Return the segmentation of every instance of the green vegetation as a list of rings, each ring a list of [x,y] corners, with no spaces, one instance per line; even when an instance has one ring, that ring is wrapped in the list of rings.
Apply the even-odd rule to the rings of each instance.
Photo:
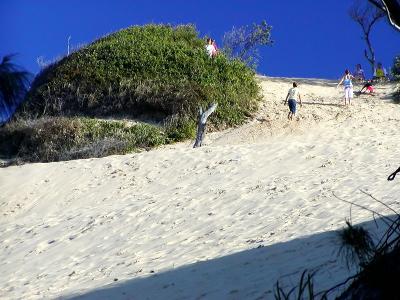
[[[32,89],[21,111],[22,115],[34,116],[49,115],[53,116],[72,115],[107,116],[118,114],[128,115],[133,117],[148,116],[161,120],[173,116],[184,116],[195,117],[199,106],[205,106],[217,100],[219,109],[212,121],[215,125],[239,125],[255,108],[259,90],[254,78],[254,72],[249,69],[239,60],[229,60],[222,54],[211,60],[207,55],[204,48],[204,42],[192,26],[182,26],[174,27],[163,25],[147,25],[142,27],[136,26],[117,32],[99,40],[51,66],[43,72],[34,80]]]
[[[223,50],[229,57],[238,58],[243,61],[249,66],[255,69],[258,63],[259,57],[259,53],[258,48],[261,46],[269,46],[273,45],[273,41],[271,38],[271,34],[272,26],[268,25],[264,19],[260,24],[253,23],[251,26],[233,27],[232,30],[224,34],[223,41]]]
[[[346,260],[347,266],[353,265],[358,267],[358,272],[339,283],[326,290],[315,292],[314,287],[314,276],[316,271],[311,273],[306,270],[302,273],[299,284],[288,291],[282,289],[280,282],[276,283],[274,290],[275,299],[311,299],[327,299],[330,294],[334,292],[342,293],[334,299],[340,300],[361,299],[397,299],[398,291],[398,283],[400,276],[400,214],[390,206],[374,197],[370,194],[361,190],[365,194],[369,196],[375,201],[394,213],[392,216],[385,216],[378,212],[352,202],[335,197],[346,202],[370,211],[380,219],[374,219],[376,227],[385,225],[385,232],[373,237],[366,229],[359,225],[355,226],[346,220],[347,227],[340,231],[338,235],[341,246],[338,254]]]
[[[0,101],[1,101],[10,106],[17,104],[19,100],[23,97],[27,90],[27,86],[29,85],[30,73],[23,70],[19,67],[13,63],[14,55],[7,55],[2,58],[0,65]]]
[[[16,107],[24,97],[28,89],[29,83],[31,78],[31,74],[23,70],[13,62],[14,58],[14,55],[7,55],[2,58],[0,65],[0,125],[6,122],[10,118]]]
[[[274,296],[275,300],[279,300],[302,299],[307,299],[312,300],[316,299],[327,300],[326,294],[319,298],[316,297],[314,289],[313,280],[314,273],[309,273],[306,269],[302,274],[298,285],[294,288],[287,292],[280,286],[279,281],[275,284],[274,291]]]
[[[35,159],[31,154],[29,160],[42,161],[69,159],[60,154],[58,146],[47,150],[41,149],[47,145],[59,145],[57,136],[65,131],[69,134],[77,128],[77,136],[71,139],[71,145],[66,145],[69,150],[106,137],[120,142],[128,136],[134,140],[133,136],[139,133],[141,142],[127,142],[129,146],[117,147],[111,151],[105,151],[101,156],[111,153],[124,153],[138,147],[151,147],[193,137],[195,133],[197,113],[199,106],[207,107],[211,102],[218,102],[218,109],[209,119],[212,128],[220,128],[242,124],[257,109],[261,89],[256,82],[254,71],[249,68],[240,59],[230,59],[222,54],[212,59],[206,53],[204,40],[200,39],[195,28],[190,25],[173,27],[168,25],[133,26],[100,39],[44,69],[35,79],[23,105],[18,109],[15,121],[1,130],[3,145],[0,149],[0,156],[9,156],[10,151],[3,150],[8,141],[13,145],[20,145],[21,149],[10,152],[19,154],[38,153]],[[130,129],[128,133],[121,129],[124,134],[110,135],[110,131],[104,129],[106,123],[90,120],[83,117],[117,117],[132,118],[156,125],[135,125],[149,133],[142,136],[142,131]],[[29,142],[20,144],[11,139],[11,132],[21,134],[30,130],[38,135]],[[92,128],[87,123],[94,122],[104,130],[104,136],[89,133]],[[36,132],[42,127],[49,132],[45,138]],[[77,149],[75,158],[86,157]],[[81,135],[92,135],[88,140],[81,139]],[[116,123],[111,126],[123,126]]]
[[[343,229],[339,234],[342,245],[338,253],[343,256],[347,264],[348,269],[353,264],[363,266],[370,260],[373,255],[375,246],[369,232],[360,226],[354,226],[347,220],[346,222],[347,228]]]
[[[394,59],[392,70],[391,69],[394,80],[400,82],[400,55],[397,55]],[[400,103],[400,83],[398,83],[397,86],[394,96],[395,101]]]
[[[354,276],[350,286],[346,290],[338,299],[395,299],[398,294],[398,281],[400,274],[400,235],[399,231],[400,225],[400,215],[397,213],[389,217],[380,215],[387,228],[384,234],[378,239],[376,244],[373,243],[368,232],[360,227],[355,230],[349,226],[345,231],[352,231],[356,234],[352,234],[353,238],[347,238],[342,240],[343,244],[348,247],[353,253],[353,257],[358,257],[360,271]],[[349,236],[347,232],[341,236]],[[386,207],[394,211],[390,206]]]
[[[33,120],[21,120],[7,124],[0,131],[0,147],[2,156],[9,158],[17,158],[21,161],[40,161],[45,162],[104,156],[108,155],[128,153],[137,149],[146,149],[166,143],[167,139],[165,135],[160,129],[155,126],[141,123],[135,124],[119,121],[109,121],[84,118],[80,118],[50,117]]]
[[[400,81],[400,55],[397,55],[394,59],[393,63],[392,72],[393,77],[396,81]]]

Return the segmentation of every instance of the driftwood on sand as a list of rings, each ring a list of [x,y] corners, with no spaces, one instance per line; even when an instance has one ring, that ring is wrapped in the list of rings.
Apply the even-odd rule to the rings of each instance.
[[[390,175],[389,174],[388,180],[390,181],[394,180],[397,174],[400,173],[400,166],[399,168]]]
[[[212,103],[207,110],[203,112],[203,110],[201,106],[199,110],[198,124],[196,138],[193,148],[200,147],[201,147],[205,132],[207,119],[213,113],[217,107],[217,103]]]

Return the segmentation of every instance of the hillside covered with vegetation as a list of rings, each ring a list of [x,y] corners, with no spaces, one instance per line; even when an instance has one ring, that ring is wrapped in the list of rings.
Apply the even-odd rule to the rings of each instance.
[[[182,140],[194,136],[198,108],[214,102],[218,102],[218,110],[209,118],[213,128],[219,128],[241,124],[256,110],[260,94],[260,89],[256,82],[253,71],[238,59],[230,59],[221,53],[214,58],[210,58],[205,51],[205,43],[193,26],[189,25],[176,26],[152,25],[134,26],[117,32],[102,38],[49,66],[36,76],[24,103],[19,109],[13,121],[1,129],[0,138],[3,144],[0,156],[18,157],[25,161],[49,161],[123,153],[140,148],[146,148]],[[136,120],[136,122],[117,121],[122,118]]]

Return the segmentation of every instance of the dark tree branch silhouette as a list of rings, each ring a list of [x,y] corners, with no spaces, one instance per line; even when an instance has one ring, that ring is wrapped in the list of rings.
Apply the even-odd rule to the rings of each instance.
[[[386,14],[390,23],[393,27],[399,31],[400,31],[400,1],[398,0],[368,0],[370,3],[374,5]]]
[[[386,14],[388,18],[390,23],[394,28],[400,32],[400,1],[398,0],[367,0],[371,3]],[[400,167],[395,171],[389,175],[388,180],[390,181],[394,180],[397,174],[400,173]]]
[[[349,14],[352,19],[361,26],[363,33],[363,38],[366,42],[368,49],[364,49],[364,54],[371,66],[372,72],[374,72],[375,64],[376,61],[375,57],[375,53],[370,38],[371,31],[374,25],[381,19],[386,15],[382,10],[367,3],[367,5],[363,5],[356,1],[349,11]]]
[[[15,55],[10,54],[3,57],[0,66],[0,99],[7,104],[10,105],[16,104],[16,103],[26,92],[28,88],[31,76],[30,73],[22,70],[12,61]]]
[[[15,55],[10,54],[3,57],[0,63],[0,123],[4,123],[12,114],[16,106],[18,105],[25,95],[28,89],[31,77],[30,73],[23,70],[13,63],[13,59]]]

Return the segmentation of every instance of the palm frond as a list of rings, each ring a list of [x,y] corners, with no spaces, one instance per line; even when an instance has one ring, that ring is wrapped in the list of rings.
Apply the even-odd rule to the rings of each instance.
[[[16,54],[11,54],[3,57],[0,64],[0,101],[9,106],[13,106],[17,104],[23,97],[28,90],[30,82],[32,75],[28,72],[22,69],[17,65],[13,61]]]

